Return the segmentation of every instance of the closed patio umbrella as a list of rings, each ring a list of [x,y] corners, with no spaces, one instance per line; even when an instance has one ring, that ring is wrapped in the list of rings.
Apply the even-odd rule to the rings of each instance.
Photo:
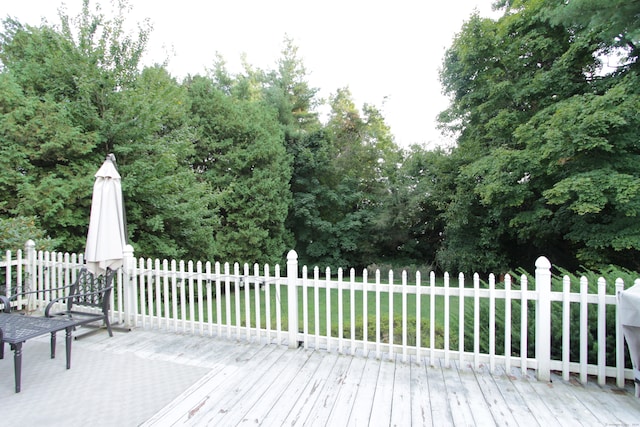
[[[90,218],[85,253],[85,258],[87,269],[96,275],[104,274],[107,268],[114,270],[122,266],[124,257],[123,250],[127,243],[126,236],[126,223],[121,185],[121,177],[118,172],[115,163],[115,158],[114,154],[109,154],[103,164],[95,175],[96,179],[94,184]]]

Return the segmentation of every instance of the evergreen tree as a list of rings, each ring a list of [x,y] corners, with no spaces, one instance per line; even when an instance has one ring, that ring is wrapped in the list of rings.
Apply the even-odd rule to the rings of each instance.
[[[192,138],[188,120],[188,106],[178,85],[161,69],[150,69],[141,74],[139,68],[148,35],[148,27],[142,26],[136,37],[123,32],[126,2],[120,2],[118,14],[112,19],[90,11],[89,2],[85,2],[81,14],[73,19],[61,13],[61,29],[43,23],[40,27],[24,26],[10,18],[4,21],[4,30],[0,36],[0,60],[2,64],[0,98],[0,161],[2,165],[0,187],[6,196],[0,208],[3,217],[35,217],[37,224],[67,251],[83,252],[85,242],[95,173],[108,153],[115,153],[123,180],[123,189],[132,243],[140,256],[209,258],[212,252],[212,213],[209,209],[211,195],[208,185],[201,183],[188,162]]]
[[[186,83],[197,133],[193,163],[196,170],[213,189],[215,196],[214,204],[220,218],[220,223],[214,234],[218,257],[226,260],[233,259],[243,262],[280,263],[290,244],[290,237],[285,228],[285,223],[291,198],[289,188],[291,177],[291,166],[284,146],[283,137],[273,109],[263,102],[244,100],[227,95],[216,88],[212,79],[196,76]]]

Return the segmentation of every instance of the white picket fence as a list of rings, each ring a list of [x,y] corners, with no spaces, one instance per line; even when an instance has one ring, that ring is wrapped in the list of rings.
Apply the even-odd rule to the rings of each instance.
[[[427,357],[433,365],[440,358],[447,367],[456,359],[460,364],[487,365],[493,372],[499,363],[508,371],[512,368],[535,369],[540,380],[549,380],[551,371],[560,371],[566,380],[574,373],[584,384],[591,375],[601,384],[613,377],[621,388],[626,379],[633,379],[633,370],[625,367],[625,344],[617,309],[617,293],[626,287],[620,278],[615,282],[615,293],[607,294],[605,279],[598,280],[597,293],[589,293],[587,279],[580,279],[580,292],[572,292],[569,276],[564,278],[561,291],[551,291],[551,264],[544,256],[537,260],[533,283],[524,275],[519,278],[506,277],[498,285],[493,274],[485,284],[476,273],[469,282],[461,273],[454,281],[448,273],[438,280],[435,275],[409,277],[404,272],[396,279],[392,271],[384,280],[379,272],[369,278],[366,270],[358,277],[352,268],[344,278],[344,270],[300,268],[295,250],[288,254],[285,272],[278,266],[264,266],[141,259],[136,260],[131,249],[116,277],[112,305],[112,322],[127,328],[152,328],[189,334],[208,335],[252,342],[266,342],[309,347],[348,354],[373,352],[376,356],[409,360],[409,356]],[[0,289],[7,297],[28,289],[46,291],[34,298],[16,300],[18,308],[37,311],[58,294],[53,289],[72,282],[84,261],[80,254],[36,252],[30,240],[23,251],[7,252],[0,266],[4,271],[4,283],[0,282]],[[552,317],[561,319],[562,349],[560,358],[551,356]],[[607,311],[615,310],[614,346],[607,345]],[[590,339],[589,310],[597,311],[597,333]],[[571,330],[570,313],[579,310],[580,330]],[[578,337],[578,360],[571,360],[572,344],[571,336]],[[597,346],[597,362],[589,361],[587,356],[594,339]],[[607,354],[614,352],[615,365],[606,364]],[[430,325],[443,324],[442,330]],[[498,317],[504,326],[497,328]],[[502,350],[496,350],[500,338]]]

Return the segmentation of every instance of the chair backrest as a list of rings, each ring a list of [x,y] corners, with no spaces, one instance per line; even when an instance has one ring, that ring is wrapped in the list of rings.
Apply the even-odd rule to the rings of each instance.
[[[72,297],[67,299],[67,310],[71,311],[74,305],[93,307],[100,308],[104,312],[108,311],[111,292],[113,287],[113,278],[115,270],[108,269],[104,275],[96,276],[83,267],[80,271],[76,280],[71,286],[69,296]]]

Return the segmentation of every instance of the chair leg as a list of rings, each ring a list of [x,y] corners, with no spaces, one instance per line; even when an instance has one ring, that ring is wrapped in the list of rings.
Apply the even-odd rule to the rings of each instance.
[[[105,323],[110,337],[113,337],[113,335],[110,322],[109,317],[107,314],[105,317]]]

